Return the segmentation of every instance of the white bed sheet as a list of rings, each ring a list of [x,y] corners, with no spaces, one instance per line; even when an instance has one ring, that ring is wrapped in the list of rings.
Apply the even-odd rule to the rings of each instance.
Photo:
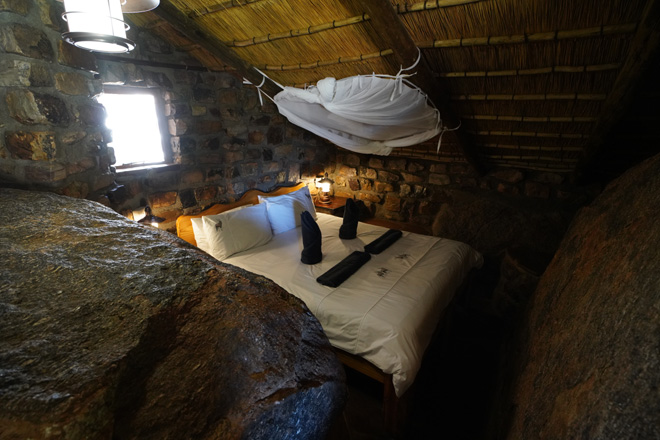
[[[371,256],[370,260],[336,289],[316,283],[315,279],[355,250],[361,250],[388,229],[359,222],[357,238],[352,240],[339,240],[338,233],[343,219],[318,212],[318,223],[322,233],[323,261],[314,265],[301,264],[302,239],[300,227],[275,235],[269,243],[231,256],[223,261],[267,277],[303,301],[319,320],[332,345],[369,361],[386,373],[393,375],[393,383],[397,396],[401,396],[412,383],[420,367],[423,354],[430,341],[441,314],[472,267],[480,267],[483,261],[482,256],[468,245],[456,241],[404,232],[401,238],[380,254]]]

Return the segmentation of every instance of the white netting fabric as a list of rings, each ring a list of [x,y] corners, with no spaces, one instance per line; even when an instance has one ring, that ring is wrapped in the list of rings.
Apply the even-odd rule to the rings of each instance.
[[[400,74],[395,76],[379,75],[355,76],[342,79],[326,78],[318,82],[316,86],[311,86],[304,89],[286,87],[273,98],[280,112],[291,122],[351,151],[368,154],[388,155],[393,148],[411,146],[425,141],[441,133],[442,127],[439,111],[429,104],[426,94],[404,79],[408,76]]]

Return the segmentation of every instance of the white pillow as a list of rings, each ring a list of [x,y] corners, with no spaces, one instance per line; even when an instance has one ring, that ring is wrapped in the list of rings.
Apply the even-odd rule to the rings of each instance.
[[[207,253],[210,253],[210,247],[203,228],[203,217],[199,217],[197,218],[192,218],[191,220],[194,237],[198,248],[202,250]]]
[[[301,225],[301,219],[300,215],[304,211],[308,211],[316,221],[317,218],[315,208],[311,195],[307,186],[291,193],[279,196],[270,197],[266,196],[259,196],[259,201],[266,205],[269,220],[274,234],[279,234]]]
[[[272,237],[271,227],[268,218],[266,206],[258,204],[246,207],[242,209],[229,211],[216,215],[202,217],[204,230],[210,249],[210,254],[218,260],[223,260],[236,253],[267,243]]]
[[[203,221],[201,216],[196,218],[191,218],[192,227],[195,240],[197,244],[197,247],[207,253],[211,254],[210,247],[203,226]],[[222,212],[225,213],[235,211],[245,208],[252,205],[244,205]],[[216,217],[217,213],[216,215],[208,216],[210,217]]]

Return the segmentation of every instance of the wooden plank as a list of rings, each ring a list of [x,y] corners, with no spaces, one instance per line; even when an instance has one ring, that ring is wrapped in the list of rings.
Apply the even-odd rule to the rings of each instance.
[[[262,83],[263,77],[254,67],[239,57],[219,39],[209,34],[208,30],[204,29],[196,22],[178,9],[168,0],[162,0],[159,6],[151,11],[160,18],[168,22],[172,27],[194,43],[198,44],[216,57],[220,59],[228,65],[236,69],[237,73],[257,86]],[[272,96],[278,93],[281,89],[270,81],[265,81],[262,90]]]
[[[578,165],[578,171],[584,171],[593,160],[597,152],[603,145],[612,128],[620,121],[627,110],[633,98],[635,87],[642,76],[650,60],[657,55],[660,48],[660,0],[648,0],[642,18],[632,42],[626,59],[613,86],[601,108],[601,116],[598,123],[594,127],[590,143],[586,146],[584,158]]]
[[[362,5],[367,13],[371,18],[371,23],[378,34],[393,51],[397,61],[404,68],[413,65],[418,57],[419,51],[415,43],[403,24],[400,20],[396,11],[389,0],[363,0]],[[410,80],[427,93],[429,97],[441,114],[443,124],[450,128],[460,126],[460,120],[452,109],[447,90],[443,87],[442,83],[435,79],[423,56],[416,68],[417,74]],[[486,171],[477,156],[475,148],[471,141],[463,130],[456,130],[454,134],[460,149],[467,161],[479,175],[483,175]]]
[[[335,352],[340,362],[350,368],[383,384],[383,422],[386,430],[390,433],[397,434],[401,428],[404,422],[399,415],[399,399],[396,394],[392,380],[392,375],[383,372],[368,361],[339,349],[335,348]]]

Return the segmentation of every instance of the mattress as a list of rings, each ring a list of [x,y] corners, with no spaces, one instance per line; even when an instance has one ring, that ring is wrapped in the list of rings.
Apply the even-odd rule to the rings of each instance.
[[[468,245],[457,241],[405,232],[402,237],[380,254],[375,255],[353,275],[336,288],[320,285],[315,279],[355,250],[362,251],[365,245],[382,235],[388,229],[359,222],[356,239],[343,240],[337,235],[343,219],[318,212],[318,224],[322,232],[322,262],[312,265],[301,264],[302,236],[300,227],[275,235],[267,244],[238,253],[226,258],[224,262],[267,277],[303,301],[320,322],[332,345],[340,349],[369,361],[384,372],[392,375],[395,392],[399,397],[409,388],[419,370],[424,352],[429,344],[442,313],[471,269],[482,266],[482,256]]]

